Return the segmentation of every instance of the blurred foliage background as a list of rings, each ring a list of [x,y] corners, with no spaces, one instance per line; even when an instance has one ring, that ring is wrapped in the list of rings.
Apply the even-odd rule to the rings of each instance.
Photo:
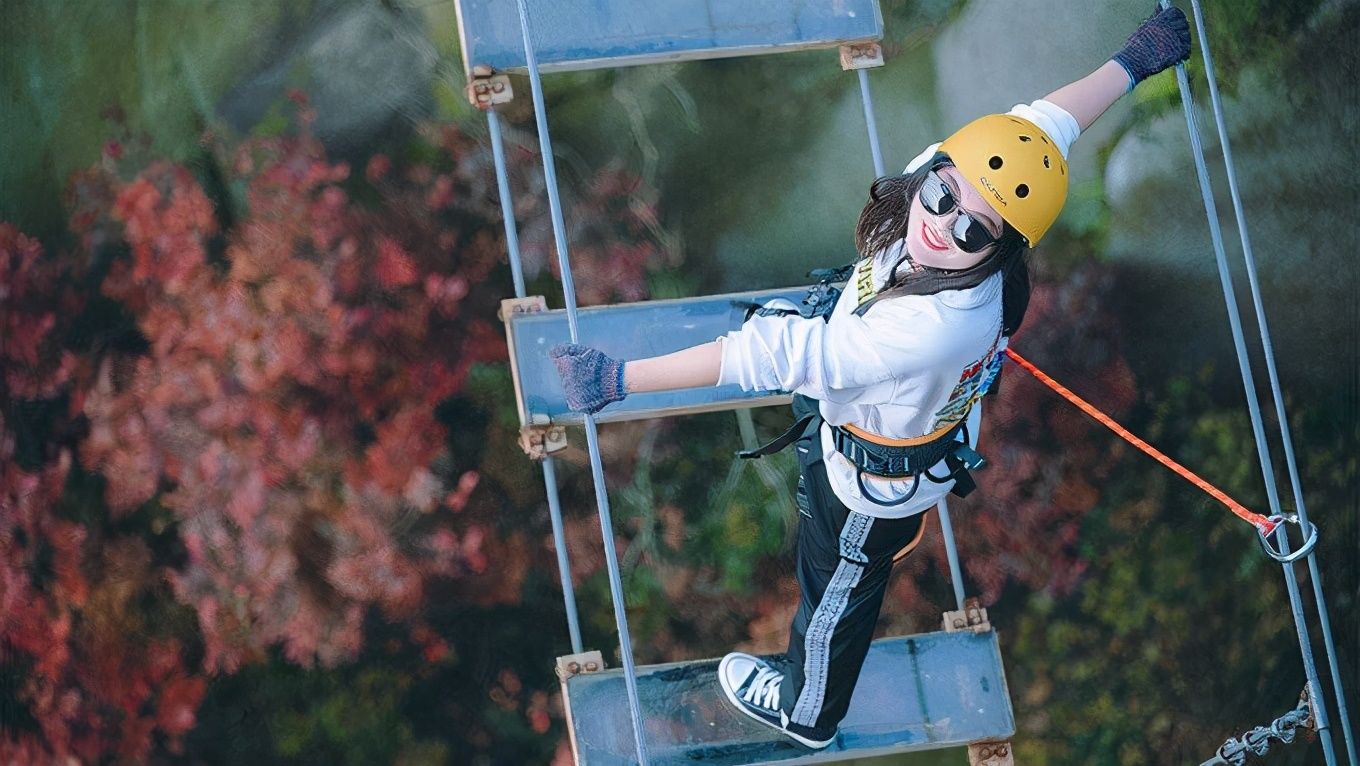
[[[0,759],[8,763],[562,763],[569,758],[552,658],[570,651],[542,478],[514,443],[518,426],[495,307],[511,290],[483,116],[467,105],[451,0],[206,1],[7,0],[0,58],[0,362]],[[1022,763],[1200,763],[1223,741],[1290,709],[1304,681],[1282,578],[1238,520],[1013,370],[987,415],[990,468],[954,516],[970,592],[982,595],[1002,636]],[[849,260],[853,223],[872,175],[857,87],[828,51],[547,76],[545,84],[583,304],[802,283],[806,270]],[[1309,509],[1324,533],[1318,550],[1353,720],[1360,680],[1357,298],[1356,49],[1360,4],[1346,0],[1205,0],[1204,5]],[[1253,509],[1267,505],[1172,76],[1149,80],[1077,142],[1071,200],[1036,262],[1039,288],[1016,348]],[[793,606],[791,460],[733,463],[739,428],[730,412],[601,429],[637,660],[659,662],[782,648]],[[884,3],[886,68],[871,73],[885,155],[894,168],[971,117],[1033,99],[1099,65],[1150,9],[1143,0],[889,0]],[[617,645],[585,451],[574,435],[559,476],[585,644],[614,657]],[[519,98],[504,111],[530,292],[560,303],[527,81],[515,80]],[[879,629],[885,634],[931,630],[952,600],[936,525],[924,548],[896,572]],[[1320,763],[1317,744],[1277,747],[1271,763]],[[776,434],[787,412],[755,411],[760,434]],[[1215,174],[1223,179],[1209,114],[1200,116]],[[953,752],[896,759],[902,763],[961,763]],[[1207,107],[1199,57],[1188,68]]]

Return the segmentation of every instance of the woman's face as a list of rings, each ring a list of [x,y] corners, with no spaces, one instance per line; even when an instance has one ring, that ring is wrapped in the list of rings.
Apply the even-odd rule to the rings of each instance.
[[[906,240],[906,251],[917,264],[939,268],[955,270],[970,268],[985,259],[996,247],[994,242],[976,252],[968,252],[962,249],[953,236],[959,216],[967,215],[983,227],[994,241],[1003,231],[1002,218],[952,165],[944,165],[934,171],[954,200],[952,208],[938,215],[933,213],[922,204],[922,192],[918,192],[911,202]],[[934,182],[928,178],[927,184]]]

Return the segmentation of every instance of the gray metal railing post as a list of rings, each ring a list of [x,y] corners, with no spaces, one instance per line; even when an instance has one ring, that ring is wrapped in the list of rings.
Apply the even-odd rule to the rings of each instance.
[[[885,166],[881,151],[876,124],[876,120],[870,88],[866,69],[858,69],[857,71],[868,134],[874,169],[876,177],[881,177],[885,175]]]
[[[1264,358],[1280,430],[1283,449],[1293,497],[1301,526],[1307,530],[1309,524],[1295,452],[1280,383],[1255,260],[1238,185],[1229,137],[1217,83],[1200,0],[1192,0],[1193,13],[1218,135],[1220,140],[1231,198],[1263,349]],[[1316,549],[1307,556],[1311,582],[1319,614],[1319,619],[1349,762],[1354,766],[1358,763],[1355,742],[1351,727],[1328,611],[1324,596]]]
[[[610,586],[635,740],[639,762],[645,766],[649,761],[638,693],[635,668],[610,510],[598,440],[597,428],[594,416],[587,414],[584,423]],[[580,341],[575,291],[568,252],[566,232],[540,77],[532,39],[526,0],[516,0],[531,87],[554,234],[572,343]]]
[[[1262,418],[1231,275],[1228,267],[1223,240],[1188,81],[1185,65],[1180,63],[1175,69],[1199,186],[1205,209],[1230,325],[1267,495],[1272,515],[1280,515],[1281,508]],[[1312,651],[1298,581],[1291,565],[1285,562],[1282,566],[1288,591],[1306,677],[1316,703],[1314,710],[1317,731],[1329,766],[1335,766],[1335,754],[1330,735],[1325,700],[1322,695]],[[1277,530],[1277,543],[1281,551],[1287,553],[1289,546],[1285,524]],[[1160,0],[1163,8],[1170,6],[1169,0]]]
[[[550,456],[543,459],[543,472],[557,559],[572,652],[578,654],[583,652],[578,613],[572,580],[556,478],[554,459]],[[499,117],[493,108],[487,110],[488,127],[493,151],[493,156],[514,289],[517,298],[525,298],[526,292],[513,205]]]
[[[486,111],[498,188],[515,294],[517,298],[523,298],[526,294],[513,200],[509,182],[507,165],[499,116],[493,106]]]
[[[937,504],[938,515],[945,544],[953,589],[958,609],[965,610],[965,592],[960,564],[946,498],[942,497]]]

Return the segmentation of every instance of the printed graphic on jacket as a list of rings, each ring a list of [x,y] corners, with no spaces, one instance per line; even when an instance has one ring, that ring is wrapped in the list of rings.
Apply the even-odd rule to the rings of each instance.
[[[946,404],[936,413],[932,432],[957,423],[966,418],[972,407],[990,387],[1000,370],[1002,363],[1002,356],[998,351],[1003,336],[999,333],[985,356],[964,369]]]
[[[852,277],[856,284],[857,298],[856,307],[861,306],[872,297],[876,292],[874,283],[872,258],[860,261]]]

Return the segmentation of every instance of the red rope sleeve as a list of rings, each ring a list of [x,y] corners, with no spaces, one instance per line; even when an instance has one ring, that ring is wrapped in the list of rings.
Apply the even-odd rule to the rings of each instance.
[[[1140,438],[1029,362],[1009,347],[1005,353],[1017,364],[1051,389],[1112,431],[1223,504],[1233,513],[1254,526],[1264,535],[1270,534],[1278,524],[1264,516],[1251,511],[1208,482]]]

